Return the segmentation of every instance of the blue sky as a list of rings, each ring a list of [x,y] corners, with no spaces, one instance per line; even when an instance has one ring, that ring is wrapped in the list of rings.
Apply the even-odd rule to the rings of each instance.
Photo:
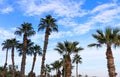
[[[40,19],[40,18],[44,18],[46,15],[50,14],[55,18],[56,18],[59,29],[59,33],[52,33],[50,37],[49,42],[48,49],[46,57],[47,58],[46,63],[48,63],[48,64],[57,60],[62,56],[57,53],[57,52],[53,50],[57,43],[58,42],[62,42],[66,40],[71,41],[78,41],[80,42],[80,46],[84,48],[84,50],[79,53],[83,59],[83,63],[79,65],[79,73],[83,75],[87,74],[91,76],[106,77],[108,77],[107,72],[106,62],[105,51],[106,51],[105,47],[97,49],[95,48],[87,48],[87,45],[97,41],[92,38],[91,34],[95,33],[95,30],[98,29],[104,30],[107,27],[120,27],[120,1],[118,0],[0,0],[0,43],[9,38],[13,38],[16,37],[20,40],[22,40],[22,37],[15,36],[14,33],[15,29],[20,26],[23,22],[28,22],[32,23],[33,27],[37,31],[38,26]],[[120,76],[120,51],[119,53],[120,48],[116,48],[118,49],[113,49],[114,55],[115,60],[116,70],[119,76]],[[40,44],[41,47],[43,47],[44,36],[44,32],[37,32],[35,36],[30,38],[35,42],[35,43]],[[41,63],[41,57],[38,57],[34,71],[38,74],[39,74]],[[26,73],[28,73],[31,68],[30,66],[32,61],[32,57],[28,56],[27,58],[26,67]],[[0,45],[0,57],[1,59],[0,66],[4,64],[5,56],[5,51],[2,51]],[[16,51],[16,53],[15,59],[16,63],[14,63],[20,67],[21,57],[18,57],[18,53]],[[11,64],[11,57],[10,57],[9,58],[8,63]],[[73,75],[75,74],[75,70],[73,70]],[[9,57],[10,55],[10,53],[9,52]]]

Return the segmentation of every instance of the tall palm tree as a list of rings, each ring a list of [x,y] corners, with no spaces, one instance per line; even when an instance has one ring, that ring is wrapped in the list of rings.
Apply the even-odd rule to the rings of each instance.
[[[15,68],[14,55],[14,49],[17,48],[18,44],[19,40],[18,42],[15,38],[11,39],[10,40],[10,46],[11,50],[12,54],[11,52],[12,65],[12,77],[15,77]]]
[[[7,63],[8,55],[8,51],[10,48],[10,39],[8,39],[6,40],[0,45],[4,46],[2,48],[2,50],[6,49],[6,57],[3,69],[5,74]]]
[[[80,42],[75,41],[75,42],[64,41],[64,43],[59,42],[57,45],[58,46],[54,49],[57,51],[61,54],[65,56],[65,77],[71,77],[71,71],[72,67],[70,54],[71,55],[73,53],[77,53],[81,50],[83,50],[83,48],[79,47],[77,47],[79,43]]]
[[[75,54],[73,59],[73,63],[76,63],[76,77],[78,77],[78,63],[82,63],[81,59],[83,59],[79,56],[81,55]]]
[[[51,64],[52,66],[53,71],[55,68],[56,72],[56,77],[61,77],[61,71],[60,70],[61,66],[61,62],[59,60],[55,61],[55,62]]]
[[[23,35],[23,52],[21,66],[21,77],[24,77],[25,73],[26,57],[27,49],[27,38],[35,34],[35,32],[33,28],[31,23],[25,23],[21,24],[21,26],[20,28],[19,26],[15,32],[16,35],[21,35],[19,36]]]
[[[32,69],[31,67],[31,72],[33,72],[36,60],[37,55],[42,55],[42,51],[41,53],[42,50],[40,46],[38,45],[34,45],[34,46],[30,48],[31,54],[34,55],[33,60]]]
[[[42,59],[41,70],[41,74],[40,72],[41,77],[43,77],[44,70],[45,66],[44,63],[45,65],[45,60],[46,52],[48,43],[49,35],[52,33],[50,32],[57,31],[58,33],[58,26],[56,24],[56,20],[54,18],[53,19],[51,15],[47,15],[46,18],[41,18],[40,23],[38,29],[38,31],[46,29],[45,30],[45,36],[44,41],[43,54]]]
[[[119,40],[119,38],[118,38],[120,34],[119,35],[120,30],[117,28],[114,29],[110,28],[106,28],[105,32],[104,32],[100,30],[95,31],[98,33],[96,34],[91,35],[97,40],[97,43],[93,43],[88,45],[88,47],[94,47],[92,46],[101,47],[103,45],[104,47],[105,45],[107,49],[106,50],[107,65],[108,69],[109,77],[116,77],[117,73],[115,71],[114,58],[112,52],[111,46],[115,45],[114,46],[115,48],[117,44],[118,46]]]

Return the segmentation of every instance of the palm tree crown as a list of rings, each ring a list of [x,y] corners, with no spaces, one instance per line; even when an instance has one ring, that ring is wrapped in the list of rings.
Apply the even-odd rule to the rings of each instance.
[[[120,29],[116,28],[112,30],[111,28],[107,28],[103,34],[103,31],[99,30],[95,31],[98,33],[96,34],[91,35],[97,40],[99,41],[97,41],[98,43],[89,44],[88,46],[90,47],[94,46],[101,47],[102,44],[104,44],[108,46],[111,46],[113,44],[115,48],[118,44],[119,46],[120,41],[119,40],[120,33],[119,35]]]
[[[69,54],[80,52],[78,51],[83,50],[83,48],[79,47],[76,46],[80,43],[76,41],[74,42],[64,41],[64,43],[59,42],[57,45],[58,46],[54,49],[56,50],[61,54],[67,55],[71,55]]]
[[[43,18],[41,18],[39,26],[38,31],[46,29],[46,31],[47,29],[49,34],[53,31],[57,31],[58,33],[58,27],[55,22],[57,21],[53,18],[52,17],[51,15],[47,15],[45,19]]]
[[[81,59],[83,59],[79,56],[81,55],[75,54],[73,58],[73,63],[79,64],[77,63],[82,63]]]
[[[26,34],[27,37],[28,35],[28,37],[35,34],[35,31],[34,31],[31,23],[27,23],[23,22],[25,23],[21,24],[21,27],[17,27],[17,30],[15,32],[16,35],[20,35],[21,37],[22,34]]]

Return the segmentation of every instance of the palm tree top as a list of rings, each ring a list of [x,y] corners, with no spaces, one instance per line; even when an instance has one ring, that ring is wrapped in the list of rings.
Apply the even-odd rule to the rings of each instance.
[[[75,54],[73,58],[73,63],[79,64],[77,63],[82,63],[81,59],[83,59],[79,56],[81,55]]]
[[[64,43],[59,42],[57,45],[58,46],[54,49],[56,50],[61,54],[67,54],[76,53],[84,49],[81,47],[77,47],[79,43],[80,42],[74,41],[76,42],[70,42],[66,40],[65,42],[64,40]]]
[[[42,48],[38,45],[37,44],[35,45],[31,47],[30,46],[30,50],[31,54],[33,54],[37,53],[38,55],[42,55]]]
[[[58,32],[58,26],[56,24],[56,19],[51,16],[52,15],[47,15],[46,18],[41,18],[40,23],[38,26],[38,28],[39,26],[38,31],[46,29],[50,30],[49,31],[50,34],[53,30],[54,31]]]
[[[10,49],[10,39],[6,39],[1,45],[3,46],[2,49],[2,50],[6,49]]]
[[[26,34],[28,37],[35,34],[35,32],[33,28],[31,23],[25,22],[22,24],[21,25],[19,28],[18,26],[15,32],[16,35],[20,35],[21,37],[22,34]]]
[[[92,34],[92,35],[97,41],[97,43],[93,43],[88,45],[88,47],[96,46],[97,47],[101,47],[102,44],[104,44],[108,46],[114,45],[115,46],[119,44],[120,44],[120,39],[119,41],[120,33],[119,34],[120,30],[119,28],[113,28],[115,29],[110,28],[106,28],[105,31],[100,30],[96,30],[97,34]]]

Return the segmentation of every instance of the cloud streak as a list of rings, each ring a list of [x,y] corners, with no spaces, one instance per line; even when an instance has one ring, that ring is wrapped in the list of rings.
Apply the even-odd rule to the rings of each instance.
[[[78,2],[66,0],[67,1],[61,0],[47,0],[43,1],[41,0],[38,2],[37,0],[37,4],[35,0],[30,0],[32,1],[26,0],[21,0],[19,3],[22,8],[25,12],[26,15],[31,15],[29,16],[36,15],[40,15],[47,12],[51,12],[58,16],[65,17],[72,17],[79,16],[80,17],[85,15],[86,13],[86,11],[81,9],[81,5],[83,4],[83,1],[80,1]],[[24,8],[25,7],[27,8]]]

